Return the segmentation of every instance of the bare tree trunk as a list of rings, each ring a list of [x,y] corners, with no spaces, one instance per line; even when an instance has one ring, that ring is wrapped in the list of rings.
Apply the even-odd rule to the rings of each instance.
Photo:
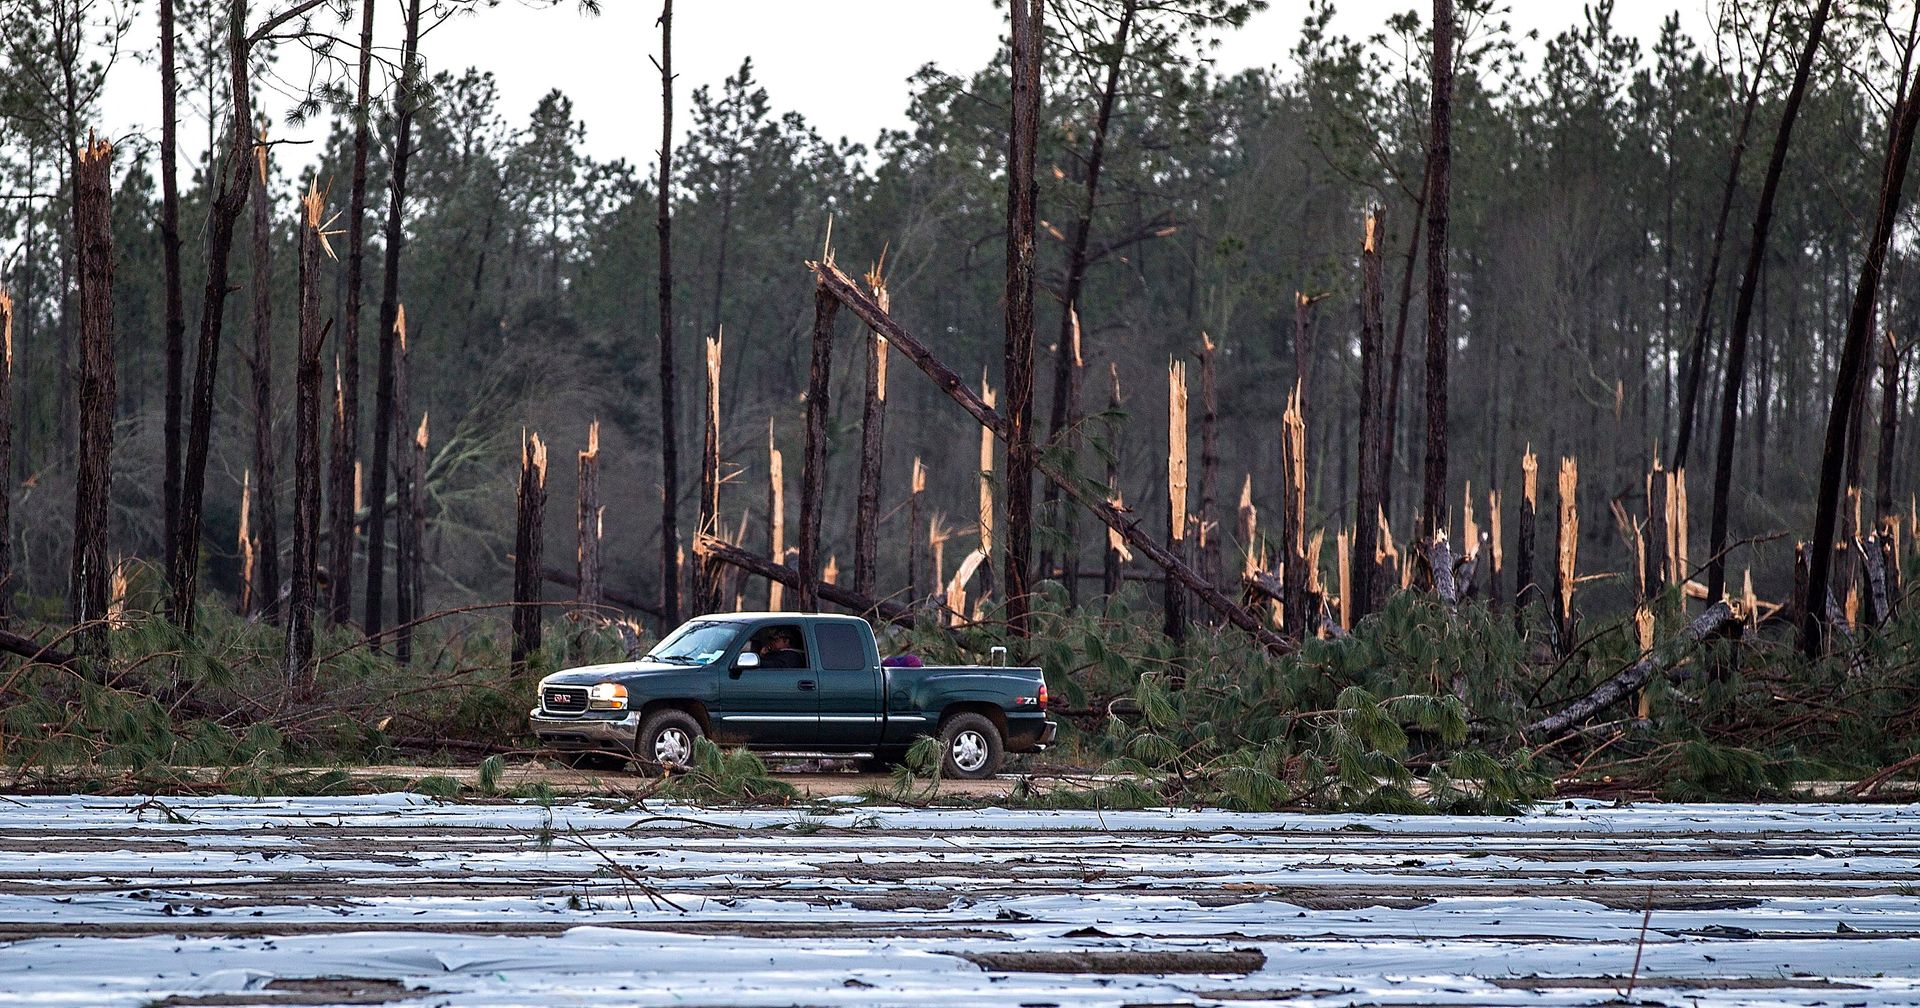
[[[541,648],[542,624],[540,601],[542,592],[542,572],[541,559],[546,491],[547,449],[538,434],[523,434],[520,481],[517,496],[516,544],[515,555],[512,665],[522,669],[527,659]]]
[[[228,54],[232,96],[231,146],[227,153],[226,172],[209,213],[205,286],[202,300],[199,338],[191,394],[191,411],[185,451],[178,527],[169,576],[173,591],[171,603],[173,620],[184,630],[191,631],[194,624],[206,464],[210,447],[214,408],[214,393],[235,226],[249,196],[255,163],[252,153],[253,142],[245,0],[234,0],[228,12]]]
[[[1427,310],[1426,385],[1427,425],[1420,538],[1431,537],[1445,529],[1448,454],[1447,417],[1450,297],[1448,287],[1448,269],[1454,14],[1453,0],[1434,0],[1433,57],[1429,191],[1427,197]]]
[[[657,208],[656,230],[658,241],[659,378],[661,402],[660,450],[662,489],[661,535],[661,607],[666,625],[680,621],[679,577],[678,486],[677,400],[675,366],[675,338],[672,313],[671,206],[672,180],[672,0],[664,0],[660,18],[662,53],[656,64],[661,74],[662,126],[656,194]]]
[[[180,202],[177,178],[177,103],[178,89],[175,58],[175,0],[159,0],[161,99],[160,178],[162,193],[161,239],[164,263],[165,327],[164,457],[162,479],[164,548],[170,558],[177,542],[181,468],[181,431],[185,346],[185,308],[181,267]]]
[[[1215,343],[1203,332],[1201,350],[1199,354],[1201,375],[1201,467],[1198,521],[1199,561],[1202,576],[1215,585],[1223,584],[1218,527],[1214,520],[1216,507],[1215,494],[1218,479],[1219,459],[1217,440],[1218,409],[1215,378]]]
[[[1893,332],[1886,332],[1883,343],[1881,357],[1881,410],[1876,467],[1876,515],[1883,521],[1895,514],[1894,487],[1894,465],[1897,455],[1899,410],[1900,406],[1899,371],[1900,357]],[[1920,530],[1910,530],[1915,534],[1920,534]]]
[[[16,590],[11,543],[11,500],[13,485],[13,426],[14,342],[13,338],[14,300],[5,288],[0,288],[0,621],[4,621],[11,613],[11,599]]]
[[[803,462],[798,564],[800,577],[797,601],[801,612],[818,612],[819,544],[824,473],[826,458],[826,435],[834,323],[840,303],[823,285],[817,285],[816,290],[809,388],[807,395],[805,455]]]
[[[412,545],[409,562],[399,573],[400,577],[411,582],[412,588],[408,622],[419,619],[426,607],[425,585],[426,519],[426,486],[428,470],[428,445],[429,431],[427,414],[423,411],[412,445],[407,512],[411,525],[410,541]]]
[[[1755,69],[1748,83],[1721,196],[1691,349],[1683,386],[1678,429],[1670,467],[1676,471],[1685,468],[1693,435],[1699,393],[1705,368],[1705,355],[1720,264],[1733,197],[1736,192],[1760,85],[1769,56],[1778,5],[1769,5],[1768,23],[1756,58]]]
[[[1389,374],[1386,384],[1379,480],[1383,528],[1387,528],[1393,513],[1393,469],[1398,431],[1400,395],[1403,383],[1405,341],[1415,269],[1424,228],[1428,187],[1431,180],[1431,157],[1430,152],[1424,169],[1421,193],[1414,206],[1414,230],[1410,238],[1403,267]]]
[[[1343,600],[1343,612],[1350,627],[1378,606],[1378,591],[1374,579],[1374,556],[1378,541],[1378,517],[1382,506],[1380,482],[1385,472],[1380,455],[1383,450],[1381,425],[1383,316],[1382,261],[1378,242],[1382,231],[1382,211],[1376,208],[1367,216],[1361,261],[1362,275],[1361,318],[1361,374],[1359,412],[1358,472],[1351,566],[1352,598]]]
[[[772,421],[769,419],[769,481],[768,494],[769,558],[774,564],[783,565],[786,561],[785,510],[785,495],[783,457],[775,444]],[[785,584],[777,580],[768,579],[768,611],[779,611],[783,609]]]
[[[1756,210],[1753,233],[1743,279],[1736,298],[1734,318],[1729,331],[1716,454],[1706,586],[1708,600],[1720,599],[1725,593],[1725,554],[1728,531],[1733,457],[1750,324],[1757,285],[1766,250],[1774,206],[1793,129],[1833,0],[1819,0],[1807,29],[1806,40],[1795,69],[1793,82],[1786,97]]]
[[[1066,249],[1065,284],[1062,294],[1060,332],[1056,346],[1048,437],[1055,440],[1077,423],[1079,406],[1074,377],[1077,353],[1070,357],[1069,338],[1077,352],[1080,335],[1078,313],[1086,274],[1092,223],[1103,168],[1106,142],[1120,87],[1120,77],[1140,0],[1123,0],[1095,117],[1086,164],[1084,186],[1071,240]],[[1058,512],[1059,491],[1049,483],[1043,493],[1043,511],[1051,521]],[[1076,579],[1070,569],[1077,566],[1071,530],[1067,530],[1069,566],[1067,585],[1070,596],[1077,594]],[[1051,550],[1041,550],[1041,570],[1052,569]]]
[[[719,398],[722,344],[720,334],[706,339],[703,445],[701,461],[700,503],[697,527],[699,535],[721,538],[719,489],[720,485],[720,411]],[[702,559],[694,564],[696,584],[693,605],[699,615],[723,610],[723,567],[718,561]]]
[[[1514,601],[1514,616],[1516,628],[1524,628],[1526,608],[1536,594],[1535,569],[1535,542],[1537,530],[1537,489],[1538,467],[1537,457],[1528,446],[1522,457],[1522,496],[1519,511],[1516,550],[1516,579]]]
[[[280,577],[277,514],[277,453],[272,431],[273,402],[272,387],[273,344],[271,330],[271,199],[267,189],[268,148],[263,143],[257,150],[252,213],[253,239],[253,300],[252,313],[253,335],[251,365],[254,432],[253,470],[257,481],[251,516],[255,557],[252,585],[256,604],[253,610],[269,622],[278,622]]]
[[[877,568],[877,547],[876,540],[881,486],[886,398],[887,342],[877,333],[870,330],[867,342],[865,396],[863,408],[859,482],[855,522],[854,590],[865,597],[876,597]],[[884,310],[890,310],[890,300],[880,269],[877,265],[866,278],[876,301]],[[914,534],[911,524],[907,538],[911,544]]]
[[[1672,495],[1670,474],[1661,467],[1659,460],[1655,457],[1646,482],[1646,501],[1647,521],[1643,547],[1644,582],[1641,594],[1646,601],[1653,603],[1660,599],[1673,575],[1669,567],[1671,531],[1669,505]]]
[[[1809,574],[1809,598],[1822,598],[1827,588],[1832,555],[1828,545],[1833,541],[1842,475],[1848,429],[1862,425],[1858,413],[1874,323],[1878,292],[1888,247],[1900,209],[1916,126],[1920,126],[1920,74],[1915,75],[1914,82],[1896,107],[1894,127],[1884,165],[1878,211],[1851,308],[1825,434]],[[1810,656],[1818,656],[1823,646],[1823,623],[1812,614],[1802,624],[1802,649]]]
[[[113,311],[114,253],[112,228],[111,143],[96,140],[75,152],[73,167],[80,316],[80,364],[78,378],[79,438],[75,482],[74,538],[71,561],[68,598],[71,621],[80,627],[81,650],[104,657],[107,651],[107,627],[101,620],[107,612],[109,567],[106,542],[109,530],[113,425],[116,407],[114,318]]]
[[[1032,410],[1034,357],[1033,340],[1036,182],[1034,175],[1037,141],[1044,0],[1013,0],[1011,23],[1012,120],[1008,143],[1007,267],[1005,290],[1005,339],[1003,379],[1007,395],[1006,415],[1011,425],[1007,456],[1006,505],[1008,530],[1004,574],[1008,630],[1017,638],[1028,633],[1027,615],[1030,605],[1033,466]]]
[[[576,533],[577,541],[576,564],[577,583],[576,600],[582,610],[589,610],[603,603],[601,549],[603,538],[603,509],[599,502],[598,485],[599,435],[600,426],[597,418],[589,426],[586,449],[578,454],[578,484]]]
[[[313,681],[314,637],[320,508],[320,397],[322,349],[326,334],[319,320],[320,225],[324,218],[324,198],[311,187],[298,212],[298,350],[296,358],[296,380],[293,524],[290,589],[286,615],[287,641],[283,668],[289,688],[301,693],[310,692]]]
[[[367,569],[363,626],[369,637],[379,634],[384,624],[388,472],[394,440],[393,382],[396,330],[399,320],[400,262],[405,243],[404,214],[408,168],[413,148],[412,128],[419,104],[416,92],[421,85],[418,52],[422,0],[408,0],[402,55],[403,70],[396,101],[395,132],[388,214],[386,221],[380,331],[367,532]],[[351,570],[342,570],[336,576],[351,577]]]
[[[353,162],[347,226],[348,234],[345,311],[339,335],[338,360],[341,407],[336,419],[329,462],[328,526],[330,547],[329,619],[343,625],[351,618],[356,511],[353,478],[359,450],[359,322],[363,290],[364,230],[367,201],[367,165],[370,140],[371,74],[375,2],[364,0],[362,5],[354,118]],[[410,421],[402,412],[401,423]]]
[[[411,622],[416,616],[410,571],[417,546],[412,537],[411,504],[413,493],[410,450],[396,451],[392,459],[397,517],[395,523],[395,613],[394,652],[397,663],[410,665],[412,636]],[[397,340],[392,410],[402,426],[411,418],[411,353],[403,304],[399,309],[395,327]],[[343,392],[338,414],[335,445],[339,445],[338,431],[349,422]],[[354,509],[349,498],[348,532],[350,540]],[[341,569],[341,581],[351,575],[351,565]],[[334,554],[336,564],[341,552],[336,548]]]
[[[1121,500],[1119,462],[1123,425],[1118,418],[1123,405],[1121,387],[1117,372],[1117,364],[1109,362],[1110,395],[1108,407],[1110,416],[1116,417],[1108,423],[1108,445],[1106,479],[1109,506],[1117,508],[1124,506]],[[1118,595],[1122,585],[1122,565],[1126,557],[1125,546],[1115,533],[1110,532],[1103,555],[1103,593],[1110,599]]]

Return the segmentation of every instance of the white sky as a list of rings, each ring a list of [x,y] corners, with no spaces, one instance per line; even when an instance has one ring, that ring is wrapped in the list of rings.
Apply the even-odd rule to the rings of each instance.
[[[880,129],[907,127],[908,76],[928,61],[962,74],[986,65],[1002,33],[1002,11],[986,0],[682,0],[675,11],[676,132],[683,134],[690,119],[689,95],[696,86],[717,86],[749,55],[776,111],[797,110],[825,136],[870,144]],[[545,92],[556,87],[569,96],[586,128],[586,152],[598,160],[625,159],[642,166],[652,163],[659,133],[659,83],[650,57],[659,53],[656,0],[603,0],[599,17],[582,15],[572,0],[505,0],[499,6],[447,22],[424,39],[421,50],[433,70],[478,67],[496,74],[501,112],[510,124],[522,124]],[[1225,38],[1215,57],[1222,72],[1289,62],[1306,4],[1300,0],[1275,0],[1245,28]],[[122,59],[115,67],[105,104],[107,135],[158,137],[157,59]],[[1684,29],[1704,45],[1709,33],[1708,0],[1618,0],[1617,29],[1650,45],[1664,16],[1678,9]],[[1415,8],[1431,12],[1426,0],[1336,0],[1335,30],[1360,39],[1383,30],[1388,14]],[[1582,5],[1574,0],[1511,0],[1513,27],[1549,36],[1580,21]],[[375,16],[377,44],[397,46],[401,0],[381,0]],[[152,51],[155,26],[152,2],[143,5],[130,46]],[[291,102],[270,96],[260,111],[279,117]],[[206,135],[183,115],[183,141]],[[317,140],[323,129],[291,134]]]

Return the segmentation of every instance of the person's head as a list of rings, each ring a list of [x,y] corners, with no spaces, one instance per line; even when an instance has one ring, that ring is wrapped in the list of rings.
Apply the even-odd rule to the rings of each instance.
[[[776,651],[793,649],[793,642],[791,634],[785,630],[774,630],[769,634],[765,645],[768,650]]]

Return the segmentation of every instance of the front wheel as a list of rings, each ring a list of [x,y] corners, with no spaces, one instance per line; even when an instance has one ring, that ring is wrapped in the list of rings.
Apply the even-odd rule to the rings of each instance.
[[[941,727],[940,737],[943,751],[942,772],[944,776],[960,779],[987,779],[998,773],[1004,761],[1004,742],[998,729],[990,719],[978,713],[959,713],[948,719]]]
[[[635,752],[636,761],[643,771],[652,776],[684,769],[691,765],[696,741],[705,735],[698,721],[686,712],[675,709],[661,709],[648,716],[640,725]]]

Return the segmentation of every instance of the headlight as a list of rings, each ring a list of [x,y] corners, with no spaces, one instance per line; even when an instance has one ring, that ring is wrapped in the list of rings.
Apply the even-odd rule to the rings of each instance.
[[[589,710],[623,710],[627,708],[628,700],[626,686],[616,683],[598,683],[589,689]]]

